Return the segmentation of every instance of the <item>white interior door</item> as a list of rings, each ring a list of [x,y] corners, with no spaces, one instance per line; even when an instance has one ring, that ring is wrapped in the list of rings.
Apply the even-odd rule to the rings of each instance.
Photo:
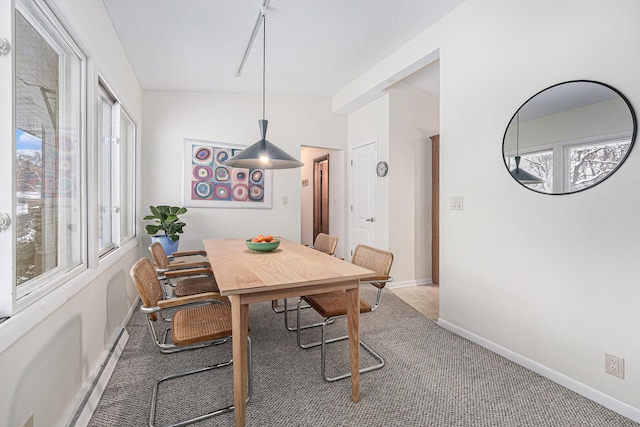
[[[350,256],[356,245],[361,244],[377,247],[377,186],[376,171],[377,145],[376,141],[353,148],[351,152],[351,222],[351,229]]]
[[[14,100],[13,51],[14,44],[13,35],[13,9],[11,0],[0,0],[0,182],[2,186],[0,193],[0,272],[0,317],[11,315],[15,301],[13,286],[15,279],[14,259],[15,255],[14,247],[15,233],[13,224],[15,215],[14,201],[15,197],[14,162],[15,155],[14,150],[15,142],[13,126],[14,118]]]

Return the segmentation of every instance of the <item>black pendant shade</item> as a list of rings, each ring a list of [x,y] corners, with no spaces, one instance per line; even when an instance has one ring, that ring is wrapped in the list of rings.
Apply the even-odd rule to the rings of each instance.
[[[535,184],[544,183],[544,180],[520,168],[520,163],[521,157],[519,154],[519,110],[516,117],[516,156],[514,157],[516,165],[515,169],[511,170],[510,172],[513,178],[520,182],[522,184]]]
[[[267,0],[261,11],[263,30],[263,76],[262,94],[263,110],[263,118],[258,120],[261,135],[261,139],[222,163],[227,166],[239,168],[258,169],[282,169],[295,168],[304,166],[304,164],[270,142],[266,138],[266,134],[268,122],[265,118],[265,86],[266,74],[265,70],[266,46],[266,8]]]
[[[519,167],[521,157],[519,155],[515,156],[516,168],[510,171],[512,177],[519,181],[520,183],[525,184],[536,184],[545,182],[540,178],[524,170]]]
[[[258,119],[262,139],[258,141],[226,161],[222,164],[229,166],[239,168],[262,169],[278,169],[297,168],[305,165],[266,139],[266,133],[268,120]]]

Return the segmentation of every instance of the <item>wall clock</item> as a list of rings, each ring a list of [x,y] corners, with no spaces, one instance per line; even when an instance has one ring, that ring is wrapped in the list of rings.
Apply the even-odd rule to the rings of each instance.
[[[388,165],[386,162],[382,161],[380,162],[378,162],[376,170],[378,176],[383,177],[387,175],[388,171]]]

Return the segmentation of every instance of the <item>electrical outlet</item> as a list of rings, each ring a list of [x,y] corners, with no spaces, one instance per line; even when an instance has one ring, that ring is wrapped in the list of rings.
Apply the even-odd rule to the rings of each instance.
[[[619,357],[609,353],[605,353],[605,372],[619,378],[624,379],[624,358]]]

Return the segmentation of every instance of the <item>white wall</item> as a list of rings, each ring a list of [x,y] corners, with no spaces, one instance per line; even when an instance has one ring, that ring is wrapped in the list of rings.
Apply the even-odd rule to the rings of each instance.
[[[348,115],[348,141],[349,147],[348,160],[351,155],[350,150],[355,146],[370,142],[377,141],[377,161],[390,161],[389,136],[389,96],[387,95],[355,111]],[[377,248],[389,250],[389,174],[385,177],[377,178],[377,212],[375,216],[377,224]],[[358,243],[350,237],[348,250],[353,250]],[[346,182],[350,182],[350,175]]]
[[[145,213],[149,205],[182,205],[182,165],[183,139],[187,138],[250,145],[259,139],[258,119],[262,117],[261,95],[190,92],[144,92],[144,114],[145,132],[142,149],[142,204]],[[273,208],[269,209],[191,208],[183,217],[187,225],[180,241],[180,250],[202,249],[202,238],[250,237],[259,234],[277,235],[300,242],[300,202],[300,169],[273,170]],[[266,117],[269,121],[267,139],[295,157],[299,157],[301,146],[319,146],[335,149],[344,149],[346,145],[346,117],[331,112],[331,99],[327,97],[311,97],[266,95]],[[150,243],[150,238],[144,235],[144,248]],[[289,202],[283,204],[285,196]]]
[[[329,154],[329,234],[338,237],[338,244],[336,248],[336,256],[344,258],[347,239],[346,232],[346,190],[344,150],[334,150],[312,147],[304,147],[301,151],[301,161],[306,164],[301,169],[301,180],[308,179],[310,184],[301,188],[301,244],[308,245],[313,245],[313,177],[314,159]]]
[[[35,427],[66,425],[90,384],[116,335],[124,325],[137,296],[129,276],[129,270],[138,257],[138,245],[134,242],[108,256],[93,268],[83,273],[0,325],[0,377],[3,381],[0,396],[0,426],[22,426],[32,413]],[[56,0],[52,3],[91,59],[89,83],[89,98],[94,105],[95,101],[91,96],[97,90],[98,72],[103,75],[134,120],[139,121],[141,115],[142,93],[101,0]],[[89,130],[93,129],[95,117],[89,116]]]
[[[613,177],[586,192],[563,196],[547,196],[528,191],[513,180],[504,167],[501,152],[502,136],[511,116],[524,101],[545,87],[567,80],[588,79],[610,84],[627,96],[633,106],[640,106],[640,81],[637,76],[640,58],[628,49],[640,44],[637,19],[640,14],[640,2],[633,0],[582,0],[513,2],[508,0],[469,0],[367,73],[334,98],[334,109],[354,102],[354,97],[364,96],[379,83],[439,49],[441,81],[441,244],[440,323],[493,347],[586,394],[640,421],[640,342],[638,338],[640,287],[637,279],[640,275],[640,227],[636,226],[640,201],[635,184],[640,180],[640,153],[637,146]],[[622,380],[604,373],[604,352],[610,352],[625,358],[626,378]],[[464,196],[464,211],[448,210],[449,196]]]
[[[431,192],[431,136],[438,134],[439,124],[439,99],[408,84],[401,82],[386,90],[389,94],[390,103],[389,112],[390,117],[389,170],[389,226],[390,250],[394,255],[393,276],[395,285],[424,283],[432,283],[431,249]]]

